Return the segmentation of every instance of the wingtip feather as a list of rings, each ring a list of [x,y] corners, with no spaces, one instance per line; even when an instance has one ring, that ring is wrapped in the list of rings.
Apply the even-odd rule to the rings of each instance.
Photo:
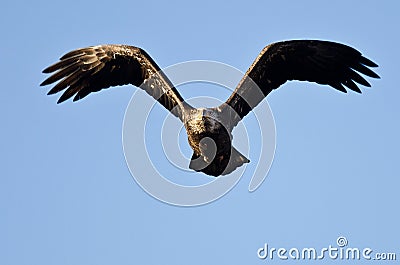
[[[363,56],[361,56],[360,62],[365,65],[371,67],[378,67],[378,64],[377,64],[371,60]]]
[[[43,68],[42,73],[46,74],[50,73],[48,69],[50,67],[48,67],[44,69]]]
[[[69,98],[63,97],[64,93],[58,100],[57,103],[58,104],[62,103],[68,99]]]

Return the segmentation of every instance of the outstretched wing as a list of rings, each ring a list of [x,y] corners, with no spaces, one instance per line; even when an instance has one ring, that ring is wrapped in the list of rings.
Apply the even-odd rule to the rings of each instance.
[[[375,63],[364,57],[355,49],[345,45],[333,42],[314,40],[291,40],[293,41],[278,42],[265,47],[248,70],[233,93],[227,101],[218,108],[228,118],[232,128],[272,91],[280,86],[289,80],[295,80],[315,82],[320,84],[329,85],[336,89],[346,93],[345,87],[356,92],[361,93],[361,91],[356,83],[369,87],[371,86],[359,73],[375,78],[379,78],[379,76],[367,67],[378,67]]]
[[[50,95],[65,90],[57,103],[60,103],[74,96],[73,101],[76,101],[85,97],[92,92],[96,92],[109,87],[130,84],[140,87],[176,116],[183,120],[183,107],[187,106],[178,92],[159,67],[145,51],[137,47],[122,45],[99,45],[78,49],[70,52],[61,57],[60,61],[43,70],[43,73],[54,73],[40,84],[43,86],[59,81],[48,93]]]

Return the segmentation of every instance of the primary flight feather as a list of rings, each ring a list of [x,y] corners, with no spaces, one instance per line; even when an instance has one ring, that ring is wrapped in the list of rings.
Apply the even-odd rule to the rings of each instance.
[[[58,82],[47,94],[53,94],[63,91],[58,104],[72,97],[74,101],[82,99],[92,92],[96,92],[109,87],[130,84],[141,88],[177,117],[184,123],[188,136],[189,143],[194,152],[189,167],[209,175],[216,176],[228,174],[250,161],[232,146],[232,129],[273,90],[278,88],[287,81],[294,80],[314,82],[324,85],[328,85],[342,92],[347,92],[346,88],[361,93],[360,85],[371,87],[361,74],[374,78],[380,77],[369,68],[378,67],[375,63],[365,57],[355,49],[339,43],[316,40],[292,40],[274,43],[265,47],[250,67],[232,94],[224,104],[214,108],[194,108],[188,104],[184,100],[168,78],[150,56],[142,49],[136,47],[124,45],[100,45],[74,50],[61,57],[60,61],[43,70],[43,73],[54,73],[40,84],[43,86]]]

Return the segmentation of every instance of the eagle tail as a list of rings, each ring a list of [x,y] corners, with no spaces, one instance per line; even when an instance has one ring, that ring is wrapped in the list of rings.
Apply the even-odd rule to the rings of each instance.
[[[248,163],[251,161],[232,146],[231,155],[228,164],[225,169],[222,173],[221,175],[225,175],[229,174],[239,167],[246,163]]]
[[[221,175],[225,175],[229,174],[239,167],[246,163],[251,161],[233,147],[232,147],[230,155],[215,157],[211,163],[207,163],[203,157],[194,153],[193,154],[189,166],[189,168],[194,170],[198,172],[202,172],[208,175],[214,176],[216,177]]]

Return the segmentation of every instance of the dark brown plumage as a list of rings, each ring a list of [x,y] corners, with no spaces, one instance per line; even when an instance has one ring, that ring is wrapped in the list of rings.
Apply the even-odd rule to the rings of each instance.
[[[70,52],[61,57],[60,61],[44,69],[43,73],[56,72],[40,84],[42,86],[47,85],[60,80],[47,94],[50,95],[65,90],[57,103],[60,103],[74,96],[73,101],[79,100],[85,97],[89,94],[113,86],[118,86],[130,84],[138,87],[142,84],[142,88],[150,95],[170,111],[179,104],[184,101],[169,80],[162,72],[159,67],[145,51],[136,47],[124,45],[99,45],[78,49]]]
[[[47,94],[54,94],[64,90],[58,104],[72,97],[74,101],[81,99],[92,92],[96,92],[109,87],[130,84],[140,87],[181,120],[184,124],[188,134],[188,141],[194,152],[189,168],[215,176],[228,174],[249,160],[232,146],[232,130],[238,123],[245,116],[273,90],[290,80],[308,81],[330,86],[342,92],[347,92],[345,87],[361,94],[358,84],[369,87],[371,86],[359,73],[374,78],[380,77],[369,68],[378,66],[375,63],[364,57],[355,49],[345,45],[333,42],[314,40],[294,40],[271,44],[263,49],[227,101],[220,106],[213,108],[201,108],[195,109],[185,102],[173,85],[148,54],[140,48],[123,45],[102,45],[79,49],[68,53],[61,57],[59,62],[45,69],[44,73],[54,73],[41,84],[43,86],[59,81]]]
[[[236,124],[245,116],[265,97],[273,90],[279,87],[287,81],[294,80],[314,82],[325,85],[329,85],[334,88],[342,92],[347,93],[345,86],[356,92],[361,93],[360,89],[356,83],[369,87],[371,86],[359,73],[375,78],[379,78],[379,76],[367,67],[378,67],[375,63],[364,57],[355,49],[345,45],[333,42],[314,40],[291,40],[293,41],[278,42],[265,47],[248,70],[234,92],[226,102],[225,111],[228,111],[227,105],[239,115],[234,118],[233,124]]]

